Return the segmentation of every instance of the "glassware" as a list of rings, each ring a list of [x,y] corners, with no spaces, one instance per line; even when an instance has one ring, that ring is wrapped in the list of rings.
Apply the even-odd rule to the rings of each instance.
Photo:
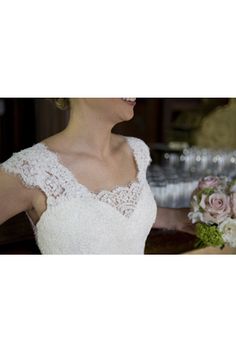
[[[175,153],[165,153],[164,156],[163,161],[160,165],[152,164],[148,169],[147,174],[147,178],[153,192],[156,201],[159,207],[169,207],[173,208],[184,207],[189,207],[191,195],[193,191],[196,187],[200,178],[209,175],[222,176],[226,176],[230,178],[236,178],[236,151],[222,150],[216,150],[194,147],[189,148],[185,148],[181,154]]]

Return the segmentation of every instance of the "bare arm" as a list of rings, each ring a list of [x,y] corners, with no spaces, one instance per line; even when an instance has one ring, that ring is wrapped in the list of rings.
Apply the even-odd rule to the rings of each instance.
[[[203,255],[206,254],[211,254],[215,255],[220,254],[220,255],[231,254],[236,254],[236,248],[231,248],[233,247],[226,246],[222,249],[218,248],[219,247],[214,247],[206,246],[206,247],[199,249],[194,249],[185,253],[186,254],[194,255],[197,254]]]
[[[6,174],[4,171],[0,170],[0,225],[6,221],[17,214],[32,208],[32,190],[24,186],[21,182],[18,177]]]
[[[175,230],[185,232],[191,234],[195,234],[195,227],[188,218],[188,214],[190,210],[189,208],[181,208],[177,209],[167,208],[158,208],[157,217],[155,222],[153,226],[153,228],[160,228],[164,229]]]

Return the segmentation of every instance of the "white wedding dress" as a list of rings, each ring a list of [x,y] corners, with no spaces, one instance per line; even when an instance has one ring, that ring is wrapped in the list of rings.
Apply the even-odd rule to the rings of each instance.
[[[91,192],[83,185],[78,182],[70,170],[60,161],[60,157],[43,143],[38,143],[29,148],[13,154],[9,159],[0,165],[5,172],[19,176],[26,187],[42,189],[47,198],[47,208],[35,226],[29,216],[35,235],[36,241],[42,254],[143,254],[146,239],[156,218],[157,208],[155,200],[146,178],[146,170],[151,161],[149,148],[141,139],[129,136],[125,136],[133,154],[138,172],[135,180],[124,186],[117,186],[111,190],[103,190],[97,193]]]

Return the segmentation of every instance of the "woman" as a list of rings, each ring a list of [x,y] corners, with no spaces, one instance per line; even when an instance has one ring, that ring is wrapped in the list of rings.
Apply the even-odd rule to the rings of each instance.
[[[187,218],[187,209],[177,210],[161,209],[157,212],[156,204],[146,179],[146,169],[151,161],[149,148],[141,139],[114,134],[110,131],[117,123],[131,120],[134,114],[135,98],[98,98],[73,98],[68,100],[60,99],[59,103],[67,103],[70,110],[70,118],[67,127],[61,132],[15,154],[1,165],[0,172],[0,224],[16,214],[25,211],[33,227],[39,248],[43,254],[140,254],[144,252],[145,241],[152,227],[175,229],[193,232],[193,228]]]

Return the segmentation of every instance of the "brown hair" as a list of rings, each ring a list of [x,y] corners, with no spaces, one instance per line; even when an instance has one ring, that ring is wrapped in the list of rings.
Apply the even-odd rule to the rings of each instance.
[[[52,98],[53,101],[57,108],[61,110],[69,110],[70,108],[70,102],[69,98]]]

